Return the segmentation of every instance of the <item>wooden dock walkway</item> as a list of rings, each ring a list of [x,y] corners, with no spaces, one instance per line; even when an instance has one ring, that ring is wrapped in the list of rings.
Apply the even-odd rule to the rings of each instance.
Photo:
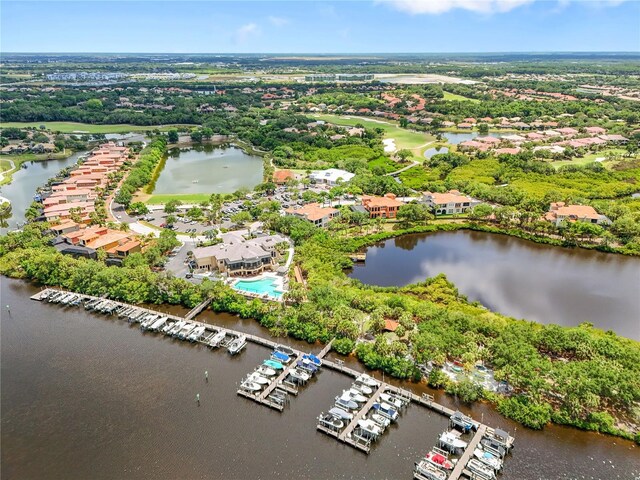
[[[191,320],[193,319],[200,313],[212,302],[212,298],[208,298],[195,307],[185,315],[184,320]]]
[[[464,471],[467,464],[472,457],[475,450],[478,444],[484,435],[487,427],[485,425],[481,425],[476,432],[474,436],[469,443],[463,454],[456,464],[454,469],[450,475],[448,480],[458,480]]]
[[[302,359],[302,355],[300,353],[296,359],[291,362],[288,366],[284,368],[281,374],[265,388],[259,397],[257,397],[257,401],[262,402],[268,397],[275,388],[282,384],[284,380],[292,369],[296,366],[297,362]],[[297,388],[295,393],[297,396]]]
[[[358,442],[354,441],[351,435],[353,431],[357,426],[359,421],[369,412],[380,396],[385,390],[386,383],[381,383],[377,390],[359,411],[355,414],[353,419],[345,428],[338,437],[339,440],[365,452],[369,454],[370,448],[369,444],[365,445]]]

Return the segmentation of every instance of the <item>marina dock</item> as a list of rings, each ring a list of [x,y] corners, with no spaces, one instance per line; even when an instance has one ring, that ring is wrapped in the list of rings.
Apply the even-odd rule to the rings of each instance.
[[[210,301],[203,302],[190,311],[185,318],[105,298],[81,294],[53,288],[47,288],[29,297],[33,300],[41,301],[51,297],[63,295],[73,299],[72,303],[62,301],[62,306],[74,306],[83,303],[107,304],[107,308],[99,311],[108,314],[125,312],[131,318],[155,317],[157,322],[181,326],[187,332],[197,332],[193,335],[183,334],[177,338],[209,346],[209,339],[221,332],[225,332],[227,341],[214,346],[223,348],[230,343],[229,338],[245,337],[246,341],[274,350],[281,345],[270,339],[197,321],[192,319],[207,307]],[[340,433],[318,423],[317,429],[341,442],[366,453],[370,453],[371,441],[355,437],[354,432],[358,424],[372,408],[382,394],[388,392],[403,400],[405,406],[411,402],[451,418],[455,411],[435,402],[432,396],[425,394],[420,396],[408,390],[397,387],[376,379],[377,388]],[[295,358],[260,392],[251,392],[241,388],[237,390],[238,395],[282,412],[289,401],[288,395],[298,395],[298,385],[287,381],[288,376],[305,354],[295,349],[291,349]],[[477,430],[447,480],[457,480],[465,476],[471,479],[478,477],[466,468],[467,464],[473,457],[474,451],[484,436],[495,436],[497,431],[504,435],[505,447],[507,453],[513,447],[514,438],[505,433],[474,421],[473,423]],[[345,366],[339,361],[331,361],[323,358],[331,351],[331,341],[316,356],[322,360],[323,366],[354,378],[360,377],[363,373]],[[158,327],[151,331],[161,332]]]

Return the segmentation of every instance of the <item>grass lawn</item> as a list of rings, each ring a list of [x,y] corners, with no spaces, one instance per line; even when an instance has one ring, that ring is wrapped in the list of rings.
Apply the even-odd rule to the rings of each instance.
[[[39,128],[42,124],[49,130],[54,131],[58,131],[62,133],[68,133],[81,132],[102,134],[113,133],[128,133],[138,131],[148,131],[158,128],[163,131],[176,127],[187,126],[189,125],[173,125],[151,126],[139,126],[126,124],[108,125],[99,125],[71,122],[5,122],[0,125],[3,128],[19,128],[34,127]]]
[[[479,100],[470,98],[444,91],[444,100],[449,101],[469,101],[475,103],[479,103],[480,101]]]
[[[575,157],[570,160],[556,161],[552,161],[551,165],[555,167],[556,169],[566,165],[584,165],[595,162],[596,159],[604,157],[606,159],[612,156],[619,156],[617,155],[625,156],[627,153],[625,149],[619,148],[615,148],[611,149],[608,149],[597,152],[592,152],[587,154],[583,157]],[[606,165],[605,161],[602,163]]]
[[[143,201],[147,204],[164,204],[173,199],[179,200],[186,204],[200,203],[200,202],[208,200],[210,198],[210,194],[204,193],[197,193],[195,194],[161,194],[146,196],[143,198],[138,197],[134,198],[134,201]]]
[[[420,151],[426,144],[435,140],[435,137],[425,133],[413,131],[399,127],[397,124],[390,121],[373,119],[362,117],[349,116],[348,118],[344,116],[327,114],[314,115],[317,118],[337,125],[350,126],[354,126],[357,124],[362,124],[369,128],[380,128],[384,130],[384,139],[391,138],[395,140],[396,149],[407,149],[412,151],[415,156],[420,156]]]

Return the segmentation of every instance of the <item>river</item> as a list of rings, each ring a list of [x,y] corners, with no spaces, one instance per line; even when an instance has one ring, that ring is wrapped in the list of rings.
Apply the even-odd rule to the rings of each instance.
[[[260,157],[249,155],[236,146],[207,144],[185,149],[181,149],[177,147],[170,149],[163,169],[155,184],[153,194],[227,193],[231,193],[241,188],[247,188],[251,189],[260,183],[263,178],[263,162]]]
[[[611,330],[629,338],[640,339],[640,302],[638,296],[640,281],[640,258],[610,254],[582,249],[570,249],[539,244],[509,236],[469,231],[455,231],[401,236],[369,247],[365,264],[355,264],[350,276],[368,284],[387,286],[400,286],[421,281],[443,272],[463,295],[474,301],[479,301],[490,309],[513,317],[568,326],[589,322],[605,330]]]
[[[77,152],[67,158],[33,162],[28,162],[24,164],[28,168],[22,168],[12,174],[12,183],[0,187],[0,195],[6,197],[11,201],[12,209],[12,217],[8,220],[9,230],[14,229],[20,224],[25,222],[24,213],[33,201],[33,197],[37,188],[43,186],[48,180],[56,175],[60,170],[76,163],[79,157],[87,152]],[[4,235],[7,229],[0,229],[0,234]]]
[[[251,344],[237,357],[143,331],[113,317],[98,316],[79,308],[64,308],[28,300],[37,289],[22,281],[2,278],[1,399],[1,454],[3,479],[207,479],[411,479],[413,462],[430,449],[447,423],[445,418],[412,404],[367,456],[315,430],[316,416],[330,406],[334,397],[351,382],[346,376],[325,369],[294,398],[282,414],[235,395],[238,382],[268,355],[268,349]],[[551,479],[629,479],[640,474],[639,449],[630,442],[568,428],[550,427],[539,433],[518,427],[481,403],[465,411],[491,425],[515,432],[516,448],[505,464],[504,480]],[[198,319],[258,334],[267,334],[255,321],[207,312]],[[452,406],[452,398],[435,391],[439,401]],[[308,350],[308,345],[289,340],[283,342]],[[428,389],[405,384],[418,393]],[[184,309],[164,307],[176,313],[185,313]],[[195,394],[200,393],[201,405],[196,406]],[[204,381],[204,371],[209,371],[209,384]]]

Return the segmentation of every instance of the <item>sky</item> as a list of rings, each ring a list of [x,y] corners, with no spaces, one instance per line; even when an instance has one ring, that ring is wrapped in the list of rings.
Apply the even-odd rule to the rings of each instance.
[[[189,1],[185,0],[161,1],[60,1],[0,0],[0,52],[265,53],[411,53],[480,52],[640,51],[640,0],[435,0],[277,1]]]

